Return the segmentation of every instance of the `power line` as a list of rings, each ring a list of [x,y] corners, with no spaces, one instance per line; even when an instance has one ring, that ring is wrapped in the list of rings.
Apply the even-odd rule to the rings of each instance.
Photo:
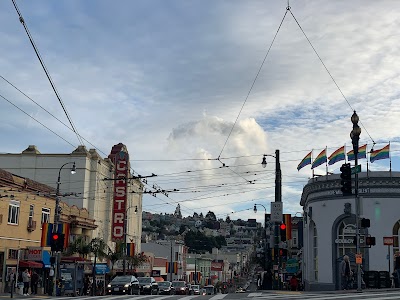
[[[15,0],[12,0],[13,3],[19,17],[19,21],[23,26],[27,34],[33,48],[45,73],[57,98],[70,124],[77,137],[80,144],[84,146],[84,144],[75,126],[74,125],[72,120],[65,106],[57,89],[43,60],[30,32],[20,11],[17,5]]]

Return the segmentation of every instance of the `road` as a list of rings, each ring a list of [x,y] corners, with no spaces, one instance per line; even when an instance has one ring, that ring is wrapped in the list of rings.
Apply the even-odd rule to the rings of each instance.
[[[366,300],[370,299],[391,300],[400,299],[400,289],[393,290],[371,291],[363,291],[361,294],[354,291],[340,292],[300,292],[278,291],[263,291],[240,293],[221,294],[204,296],[180,296],[174,295],[170,296],[158,295],[143,295],[139,296],[119,295],[100,296],[94,297],[83,296],[73,298],[69,297],[25,296],[15,295],[14,299],[23,299],[27,300],[42,299],[52,299],[63,300],[70,299],[89,300],[93,299],[112,300],[122,300],[129,299],[136,300],[149,299],[162,300],[166,299],[171,300],[214,300],[255,299],[263,299],[280,300],[278,299],[299,300],[309,299],[316,300]],[[10,299],[10,295],[0,294],[0,299]]]

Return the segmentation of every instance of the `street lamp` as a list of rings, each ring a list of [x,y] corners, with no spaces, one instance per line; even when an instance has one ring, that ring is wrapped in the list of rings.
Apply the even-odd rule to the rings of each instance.
[[[254,213],[257,213],[257,206],[261,206],[263,207],[265,212],[264,217],[264,236],[263,234],[264,242],[264,270],[268,269],[267,268],[267,236],[266,232],[267,228],[267,211],[265,206],[261,204],[254,204]]]
[[[124,223],[124,235],[123,252],[124,250],[123,257],[123,275],[126,275],[126,264],[127,246],[127,222],[129,209],[135,207],[135,213],[136,215],[138,211],[138,207],[136,206],[129,206],[126,210],[125,214]]]
[[[75,162],[67,162],[60,167],[58,175],[56,191],[56,196],[55,211],[54,216],[53,233],[57,233],[58,229],[58,225],[60,222],[61,211],[59,194],[60,194],[61,175],[61,171],[63,167],[69,164],[73,164],[72,168],[71,169],[71,174],[75,174],[76,172],[76,167]],[[53,252],[52,254],[55,259],[55,270],[53,280],[53,293],[55,297],[56,295],[56,279],[58,278],[60,259],[58,253],[59,252]]]
[[[351,117],[351,121],[353,124],[353,128],[350,134],[352,141],[353,149],[355,160],[355,170],[358,165],[358,158],[359,142],[361,131],[361,129],[358,124],[359,118],[355,110]],[[356,170],[355,175],[355,199],[356,221],[356,253],[360,255],[360,234],[359,229],[360,207],[358,191],[358,174]],[[362,283],[361,276],[361,265],[357,263],[357,291],[362,292],[361,281]]]

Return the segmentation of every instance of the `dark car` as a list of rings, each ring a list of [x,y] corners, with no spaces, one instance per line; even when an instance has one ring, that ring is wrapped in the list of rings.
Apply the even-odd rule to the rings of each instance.
[[[174,295],[175,293],[175,289],[171,282],[169,281],[164,281],[162,282],[158,282],[159,291],[159,295],[160,294]]]
[[[142,294],[157,295],[159,292],[159,288],[158,284],[154,278],[152,277],[138,277],[140,288]]]
[[[187,285],[185,281],[173,281],[172,284],[174,286],[175,290],[175,294],[186,295],[190,294],[189,293],[189,291]]]
[[[128,275],[124,276],[118,276],[114,277],[112,281],[107,285],[107,294],[128,294],[132,295],[135,294],[140,295],[140,287],[138,279],[134,276]]]

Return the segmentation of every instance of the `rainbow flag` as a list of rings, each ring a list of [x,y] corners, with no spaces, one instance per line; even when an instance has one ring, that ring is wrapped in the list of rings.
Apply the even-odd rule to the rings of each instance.
[[[283,222],[286,226],[286,240],[288,240],[292,239],[292,223],[291,214],[283,214]]]
[[[307,165],[311,164],[311,159],[312,151],[308,153],[299,164],[297,168],[298,171],[302,168],[306,166]]]
[[[370,162],[372,163],[377,160],[386,159],[387,159],[391,156],[389,156],[390,150],[390,143],[383,148],[378,150],[372,151],[371,150],[370,158]]]
[[[327,162],[326,149],[325,149],[320,152],[320,153],[316,158],[312,164],[312,169],[313,169],[326,162]]]
[[[342,146],[331,154],[328,159],[329,159],[328,165],[332,165],[339,161],[344,160],[345,160],[345,153],[344,146]]]
[[[135,253],[135,243],[127,243],[126,245],[127,249],[126,254],[128,257],[134,257]]]
[[[42,226],[41,247],[50,247],[52,238],[54,224],[52,223],[43,223]],[[57,228],[56,233],[63,234],[65,235],[64,242],[64,246],[65,250],[68,247],[69,243],[69,234],[70,230],[69,225],[68,223],[60,223]]]
[[[176,276],[178,272],[178,262],[166,262],[166,267],[167,273],[171,273],[171,270]],[[171,269],[171,265],[172,263],[172,267]]]
[[[358,154],[357,158],[359,159],[366,158],[366,149],[367,145],[366,144],[358,148]],[[348,159],[350,161],[355,160],[355,158],[354,151],[352,150],[347,153]]]

